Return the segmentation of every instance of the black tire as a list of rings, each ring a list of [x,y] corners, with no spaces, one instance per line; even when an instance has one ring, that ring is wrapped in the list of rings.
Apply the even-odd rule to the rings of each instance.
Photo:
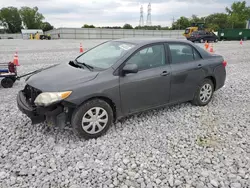
[[[2,87],[7,88],[11,88],[13,86],[14,82],[14,80],[10,78],[5,78],[1,80],[1,83]]]
[[[102,136],[109,128],[112,125],[113,121],[113,111],[109,104],[103,100],[99,99],[95,99],[88,101],[79,107],[73,112],[71,120],[71,124],[75,133],[80,137],[87,139],[96,138]],[[97,133],[91,134],[84,130],[82,126],[82,120],[85,114],[86,113],[91,109],[96,107],[101,108],[105,110],[108,116],[108,120],[105,126],[101,131]],[[91,125],[90,128],[93,129],[93,125]]]
[[[211,100],[213,96],[214,90],[214,86],[213,82],[209,79],[204,79],[204,80],[198,87],[193,100],[192,99],[192,104],[196,105],[197,106],[206,106]],[[211,87],[211,93],[210,98],[206,101],[202,101],[200,95],[201,97],[201,93],[203,86],[204,88],[206,84],[210,85]]]

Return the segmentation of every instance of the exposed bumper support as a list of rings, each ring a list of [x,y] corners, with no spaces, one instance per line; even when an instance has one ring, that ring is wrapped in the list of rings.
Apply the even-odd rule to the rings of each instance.
[[[54,121],[52,122],[56,124],[58,123],[62,124],[63,122],[61,121],[66,119],[66,115],[64,112],[64,108],[63,106],[59,104],[55,106],[47,108],[43,108],[41,107],[35,108],[33,107],[27,102],[25,97],[23,91],[19,91],[18,95],[17,96],[17,103],[19,110],[30,118],[32,122],[32,124],[36,124],[41,123],[49,119]]]

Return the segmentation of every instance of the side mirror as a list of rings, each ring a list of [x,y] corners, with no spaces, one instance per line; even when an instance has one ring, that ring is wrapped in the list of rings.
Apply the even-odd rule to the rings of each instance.
[[[124,75],[130,73],[137,73],[138,71],[138,66],[135,64],[128,64],[124,66],[122,70],[122,71]]]

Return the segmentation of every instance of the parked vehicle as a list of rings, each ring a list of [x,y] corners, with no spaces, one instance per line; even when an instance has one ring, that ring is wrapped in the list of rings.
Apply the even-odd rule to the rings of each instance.
[[[100,136],[106,132],[113,122],[128,115],[173,104],[190,101],[195,105],[204,106],[210,102],[215,91],[223,87],[226,77],[226,63],[222,56],[208,53],[208,52],[192,42],[185,40],[149,39],[136,39],[126,39],[114,40],[103,43],[85,52],[69,63],[63,63],[33,75],[27,78],[25,88],[18,93],[17,102],[19,109],[31,119],[33,124],[40,123],[45,121],[59,125],[70,123],[74,130],[81,136],[85,138],[95,138]]]
[[[210,32],[214,31],[212,29],[207,27],[205,24],[206,23],[199,22],[201,23],[192,23],[191,26],[186,28],[184,34],[183,32],[183,36],[186,36],[184,37],[189,38],[193,32],[198,31]]]
[[[201,31],[196,31],[192,32],[192,33],[190,37],[187,37],[187,40],[194,42],[197,42],[204,43],[205,41],[210,42],[218,42],[218,38],[219,39],[213,32]]]
[[[40,40],[51,40],[51,36],[47,35],[41,35],[39,36]]]

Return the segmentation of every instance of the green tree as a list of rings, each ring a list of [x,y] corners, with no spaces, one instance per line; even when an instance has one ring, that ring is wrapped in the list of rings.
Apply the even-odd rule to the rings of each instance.
[[[83,28],[95,28],[95,26],[93,25],[83,24],[85,25],[81,27]]]
[[[38,7],[32,7],[34,8],[26,7],[21,7],[21,9],[19,10],[23,23],[26,27],[28,29],[42,29],[43,19],[44,21],[44,16],[40,13],[38,11]]]
[[[132,25],[128,24],[125,24],[123,27],[123,29],[133,29]]]
[[[8,33],[16,33],[21,32],[22,26],[22,21],[17,8],[13,7],[8,7],[6,8],[2,8],[0,11],[0,25],[1,25],[5,28]]]
[[[204,23],[204,18],[200,18],[196,15],[192,15],[191,18],[190,22],[193,23]]]
[[[176,30],[181,29],[181,30],[185,29],[191,25],[189,24],[191,24],[189,19],[185,17],[181,16],[183,17],[180,17],[177,21],[172,24],[172,29]]]
[[[228,28],[230,24],[229,23],[228,19],[228,15],[224,13],[215,13],[210,15],[205,18],[205,22],[206,26],[214,30],[217,30],[221,28],[222,29]]]
[[[246,1],[241,1],[243,2],[238,1],[233,3],[230,8],[226,7],[226,12],[227,12],[229,16],[228,20],[232,28],[245,28],[246,22],[246,20],[250,18],[250,7],[247,7],[246,5]]]
[[[54,29],[54,27],[48,22],[43,22],[42,25],[42,30],[44,31],[48,31]]]

